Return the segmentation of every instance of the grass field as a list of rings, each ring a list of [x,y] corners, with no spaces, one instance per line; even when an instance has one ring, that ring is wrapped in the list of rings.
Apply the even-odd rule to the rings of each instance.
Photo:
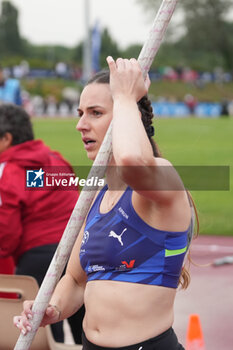
[[[232,188],[233,178],[232,172],[233,164],[233,144],[232,140],[233,130],[233,119],[229,118],[215,119],[208,119],[187,118],[183,119],[157,119],[154,124],[155,128],[155,138],[161,150],[164,157],[168,159],[175,165],[181,166],[194,165],[229,165],[231,170],[230,179],[230,184]],[[90,165],[91,163],[87,158],[83,148],[80,135],[75,128],[78,119],[44,119],[33,119],[35,134],[36,138],[41,138],[52,148],[58,150],[70,161],[73,166]],[[203,234],[226,235],[233,235],[233,192],[231,188],[230,191],[191,191],[194,200],[198,209],[200,224],[200,232]]]

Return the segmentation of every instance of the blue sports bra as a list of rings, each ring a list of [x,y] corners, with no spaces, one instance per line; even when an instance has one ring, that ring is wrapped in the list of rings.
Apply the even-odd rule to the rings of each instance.
[[[84,232],[82,244],[80,250],[80,260],[82,268],[86,271],[88,281],[97,280],[109,280],[154,285],[177,288],[184,259],[188,244],[188,230],[181,232],[172,232],[155,229],[144,222],[135,211],[132,204],[132,190],[129,186],[112,210],[105,214],[100,213],[100,204],[107,188],[106,185],[98,195],[88,215]]]

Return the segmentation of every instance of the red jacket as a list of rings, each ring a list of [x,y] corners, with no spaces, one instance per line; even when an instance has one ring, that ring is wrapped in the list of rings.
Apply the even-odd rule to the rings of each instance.
[[[33,140],[11,147],[0,154],[0,258],[6,257],[12,255],[16,263],[18,258],[26,251],[34,247],[55,243],[59,242],[78,197],[78,190],[59,190],[56,188],[52,190],[30,190],[26,189],[26,172],[25,167],[35,169],[39,169],[46,166],[50,167],[61,166],[63,172],[73,172],[72,168],[66,160],[57,152],[52,151],[40,140]]]
[[[6,257],[8,258],[4,258],[0,259],[0,274],[13,274],[14,272],[14,262],[12,257]],[[1,294],[0,292],[0,296],[1,298]]]

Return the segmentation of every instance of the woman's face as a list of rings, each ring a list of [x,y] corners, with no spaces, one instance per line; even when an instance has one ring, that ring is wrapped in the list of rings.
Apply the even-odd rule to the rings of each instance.
[[[109,84],[91,83],[84,88],[81,95],[80,100],[78,111],[80,119],[76,127],[77,130],[80,131],[85,150],[86,149],[88,158],[94,160],[97,154],[102,142],[106,132],[112,119],[113,102],[110,90]]]

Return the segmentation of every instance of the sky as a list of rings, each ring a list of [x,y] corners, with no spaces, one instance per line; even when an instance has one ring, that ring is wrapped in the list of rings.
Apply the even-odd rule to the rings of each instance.
[[[84,0],[11,0],[12,4],[19,10],[19,23],[21,35],[30,41],[35,44],[61,44],[72,47],[83,40],[85,31],[84,20]],[[143,9],[135,0],[89,0],[90,4],[90,23],[91,27],[98,21],[100,24],[101,28],[108,28],[112,37],[113,37],[121,48],[125,48],[129,45],[135,43],[143,43],[146,39],[153,22],[153,13],[156,14],[158,8],[152,10],[151,18],[143,10]]]
[[[83,40],[85,32],[84,17],[84,3],[88,0],[10,0],[16,7],[19,11],[19,23],[21,35],[30,41],[35,44],[60,44],[71,47],[75,46]],[[136,0],[89,0],[90,6],[90,26],[93,27],[97,20],[102,28],[108,27],[111,35],[116,41],[119,46],[124,49],[129,45],[136,43],[143,44],[147,38],[150,29],[159,6],[152,8],[150,14],[146,13]],[[177,9],[172,19],[175,22],[178,13]],[[229,18],[233,20],[233,12]]]

